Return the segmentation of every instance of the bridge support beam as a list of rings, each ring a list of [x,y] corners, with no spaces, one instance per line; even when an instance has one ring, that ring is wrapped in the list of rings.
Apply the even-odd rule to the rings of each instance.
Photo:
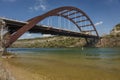
[[[0,20],[0,56],[5,55],[6,54],[6,50],[4,37],[4,28],[6,24],[5,23],[3,20]]]

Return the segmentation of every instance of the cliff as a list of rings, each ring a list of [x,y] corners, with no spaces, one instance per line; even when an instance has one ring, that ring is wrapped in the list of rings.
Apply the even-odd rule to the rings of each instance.
[[[85,39],[81,38],[69,37],[59,36],[55,36],[53,37],[41,38],[29,39],[19,40],[14,43],[11,47],[15,47],[30,48],[47,48],[56,47],[54,48],[60,47],[58,48],[63,47],[81,47],[85,45],[86,44]]]
[[[114,37],[104,36],[106,37],[102,37],[96,45],[96,47],[112,47],[110,48],[115,47],[120,47],[120,37]]]
[[[82,47],[86,45],[86,43],[85,39],[81,38],[69,37],[59,36],[55,36],[53,37],[43,38],[29,39],[19,40],[14,43],[11,47],[13,47],[17,48],[15,47],[19,48],[17,47],[22,48],[53,48],[53,47],[55,48],[59,48],[64,47],[62,48],[69,47]],[[106,37],[103,37],[98,41],[99,42],[95,44],[94,47],[120,47],[120,37],[116,37],[104,36]],[[92,45],[91,45],[92,47],[94,46]]]

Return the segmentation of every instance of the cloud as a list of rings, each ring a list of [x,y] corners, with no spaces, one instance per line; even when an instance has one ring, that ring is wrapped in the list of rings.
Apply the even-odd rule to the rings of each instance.
[[[96,23],[93,25],[98,26],[103,24],[103,21],[100,21]]]
[[[15,2],[17,0],[1,0],[4,2]]]
[[[45,11],[47,8],[46,4],[46,0],[36,0],[35,5],[28,8],[32,11],[37,11],[41,10]]]

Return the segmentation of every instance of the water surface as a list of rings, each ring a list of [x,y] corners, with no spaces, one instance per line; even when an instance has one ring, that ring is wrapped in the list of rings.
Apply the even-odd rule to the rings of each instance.
[[[9,66],[11,70],[13,75],[20,80],[120,80],[120,48],[80,48],[9,48],[8,51],[15,53],[16,53],[17,57],[12,59],[8,60]]]

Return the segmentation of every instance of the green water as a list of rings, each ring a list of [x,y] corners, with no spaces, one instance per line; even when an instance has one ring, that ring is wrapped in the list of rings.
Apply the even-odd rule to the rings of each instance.
[[[120,80],[120,48],[83,48],[85,49],[77,48],[11,48],[7,50],[13,53],[16,53],[17,57],[12,59],[8,60],[8,62],[11,66],[11,69],[14,69],[13,74],[16,74],[19,79],[30,80]]]

